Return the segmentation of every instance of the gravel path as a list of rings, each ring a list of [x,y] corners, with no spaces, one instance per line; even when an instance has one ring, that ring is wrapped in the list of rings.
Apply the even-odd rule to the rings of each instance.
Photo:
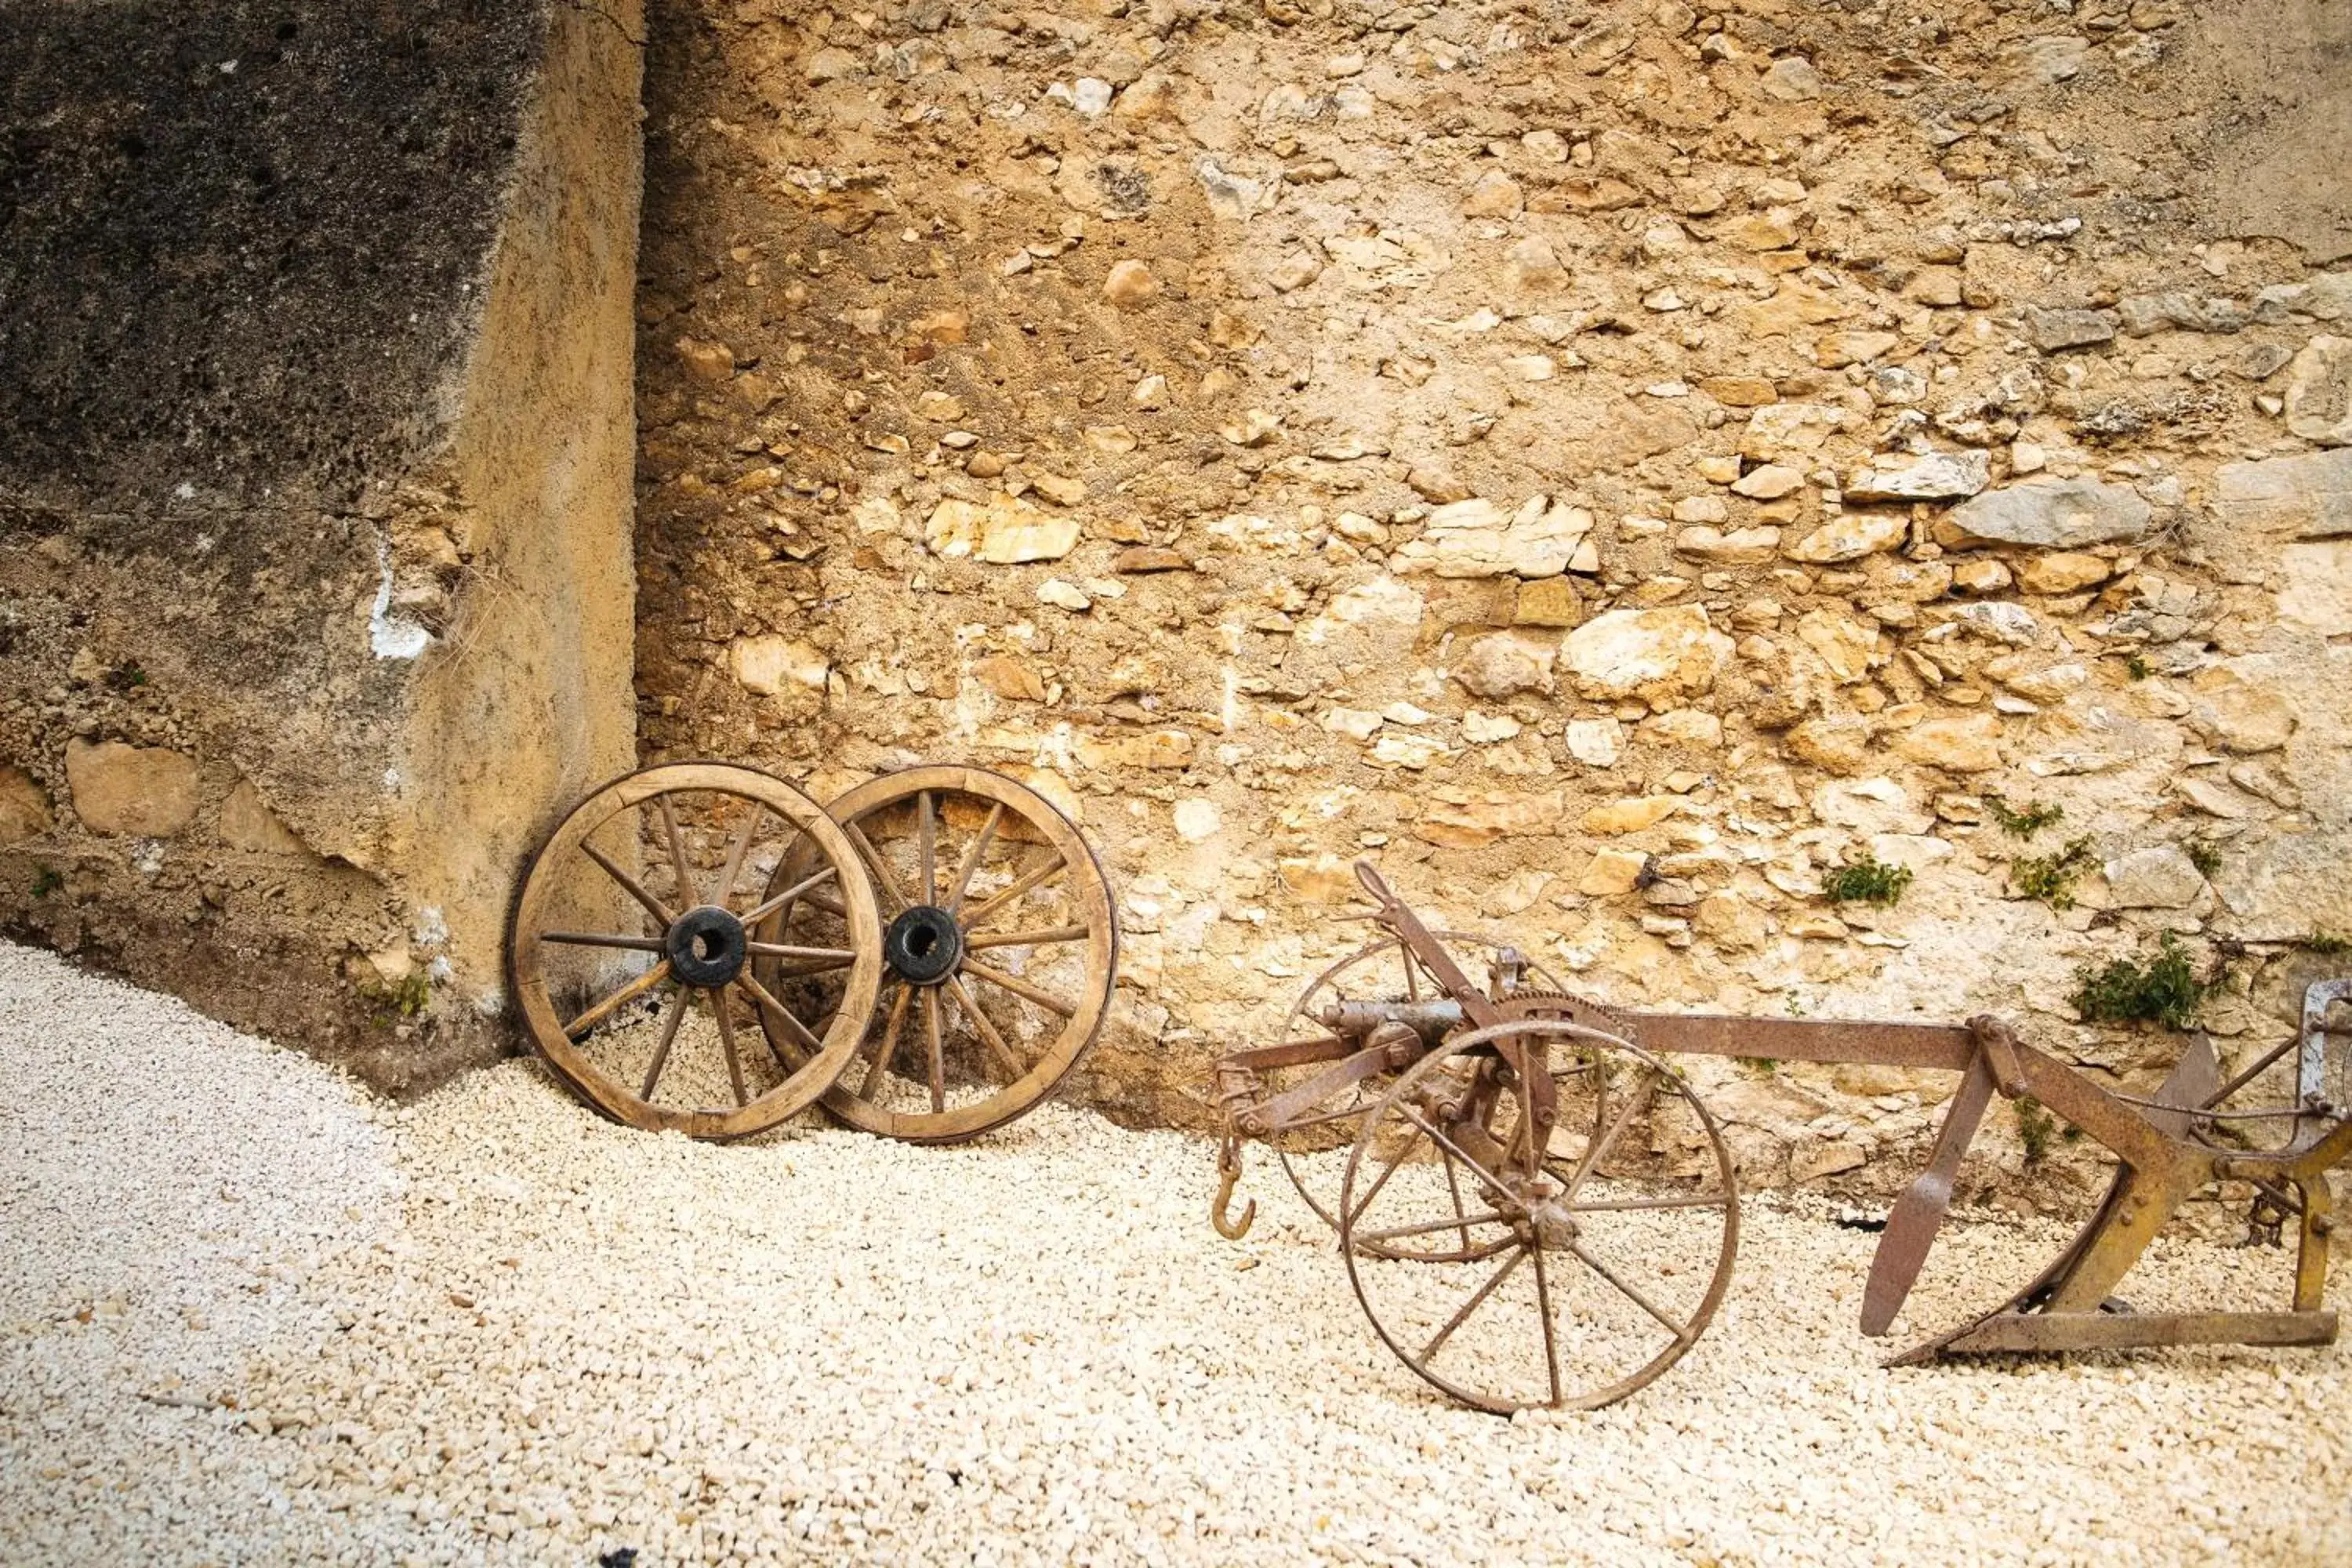
[[[0,1540],[11,1563],[583,1563],[625,1544],[646,1564],[774,1559],[907,1563],[2343,1563],[2352,1555],[2352,1353],[2223,1350],[1882,1372],[1851,1325],[1874,1237],[1836,1226],[1817,1205],[1748,1203],[1734,1291],[1710,1335],[1659,1384],[1607,1412],[1504,1421],[1447,1405],[1372,1340],[1319,1226],[1262,1167],[1259,1229],[1236,1247],[1208,1229],[1209,1149],[1055,1107],[974,1147],[930,1152],[819,1127],[726,1150],[603,1125],[520,1061],[474,1076],[411,1110],[383,1110],[326,1068],[42,955],[0,946]],[[1979,1218],[1951,1232],[1904,1326],[1936,1327],[2029,1273],[2063,1239],[2056,1226]],[[2250,1255],[2182,1243],[2130,1282],[2136,1300],[2216,1298]]]

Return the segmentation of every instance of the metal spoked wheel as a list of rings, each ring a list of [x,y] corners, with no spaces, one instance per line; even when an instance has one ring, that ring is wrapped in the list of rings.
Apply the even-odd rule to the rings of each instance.
[[[773,775],[733,765],[698,763],[655,765],[608,783],[574,808],[532,860],[509,931],[510,978],[534,1043],[557,1076],[596,1110],[637,1128],[724,1140],[761,1132],[798,1113],[831,1085],[849,1058],[882,981],[882,932],[873,897],[848,837],[814,801]],[[754,931],[788,897],[826,896],[841,912],[833,940],[820,947],[773,947]],[[832,1011],[792,1011],[753,975],[761,961],[821,968],[836,980]],[[788,860],[809,867],[800,880],[758,900],[772,868]]]
[[[1712,1118],[1678,1075],[1629,1042],[1564,1021],[1524,1021],[1468,1033],[1402,1075],[1363,1124],[1343,1181],[1341,1242],[1352,1285],[1380,1336],[1414,1372],[1455,1398],[1499,1414],[1531,1406],[1597,1408],[1649,1384],[1691,1348],[1714,1316],[1730,1279],[1738,1233],[1734,1164]],[[1553,1119],[1548,1132],[1515,1058],[1550,1085]]]
[[[1302,1120],[1266,1137],[1296,1189],[1318,1216],[1336,1228],[1347,1151],[1365,1116],[1379,1106],[1397,1073],[1386,1071],[1338,1085],[1320,1097]],[[1393,937],[1375,942],[1336,962],[1311,981],[1286,1016],[1279,1039],[1286,1045],[1312,1046],[1333,1038],[1323,1016],[1326,1009],[1353,1003],[1444,1001],[1445,992],[1402,942]],[[1500,968],[1517,950],[1486,938],[1455,931],[1432,932],[1465,975],[1486,981],[1488,995],[1496,993]],[[1269,1099],[1293,1093],[1330,1069],[1328,1062],[1265,1069],[1261,1074]],[[1540,967],[1521,958],[1518,985],[1558,993],[1558,982]]]
[[[1114,986],[1118,936],[1110,888],[1084,837],[1043,795],[1005,776],[966,766],[925,766],[880,776],[848,792],[828,806],[870,871],[885,924],[882,994],[867,1003],[860,1049],[824,1103],[832,1115],[866,1131],[920,1142],[960,1142],[1009,1122],[1042,1101],[1080,1061],[1101,1028]],[[823,893],[786,900],[770,917],[761,937],[794,948],[844,943],[843,911]],[[753,967],[774,992],[804,1011],[844,1008],[839,973],[787,960],[761,960]],[[772,882],[772,894],[806,874],[800,861],[784,862]]]

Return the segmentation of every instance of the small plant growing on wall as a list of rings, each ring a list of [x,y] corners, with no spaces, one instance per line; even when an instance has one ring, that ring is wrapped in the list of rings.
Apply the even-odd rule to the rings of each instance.
[[[2011,865],[2011,879],[2013,889],[2024,897],[2039,900],[2059,911],[2074,907],[2074,882],[2095,863],[2089,837],[2085,836],[2070,840],[2062,849],[2050,855],[2020,858]]]
[[[1895,906],[1915,877],[1910,868],[1885,865],[1866,849],[1860,858],[1834,868],[1823,879],[1823,893],[1831,903],[1862,902],[1883,906]]]
[[[2055,1117],[2031,1094],[2021,1096],[2012,1103],[2025,1165],[2030,1167],[2040,1164],[2046,1156],[2058,1130]]]
[[[2185,847],[2185,854],[2200,875],[2210,879],[2218,874],[2223,863],[2219,847],[2206,839],[2193,839]]]
[[[2018,837],[2030,837],[2042,828],[2055,824],[2063,818],[2063,809],[2053,803],[2028,802],[2021,808],[2012,808],[2003,797],[1998,795],[1988,795],[1987,805],[1998,826],[2008,835]]]
[[[2085,1022],[2150,1021],[2178,1031],[2191,1028],[2210,986],[2197,978],[2189,952],[2171,932],[2162,934],[2156,952],[2141,963],[2126,958],[2080,971],[2072,1003]]]
[[[2352,952],[2352,939],[2325,930],[2314,931],[2298,943],[2306,951],[2321,956],[2336,957]]]

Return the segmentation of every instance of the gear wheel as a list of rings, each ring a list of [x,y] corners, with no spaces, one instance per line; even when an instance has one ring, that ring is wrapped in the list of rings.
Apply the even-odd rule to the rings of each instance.
[[[1639,1045],[1627,1016],[1606,1005],[1583,997],[1555,990],[1530,987],[1517,990],[1497,1005],[1507,1020],[1530,1019],[1559,1020],[1605,1033],[1632,1044]]]

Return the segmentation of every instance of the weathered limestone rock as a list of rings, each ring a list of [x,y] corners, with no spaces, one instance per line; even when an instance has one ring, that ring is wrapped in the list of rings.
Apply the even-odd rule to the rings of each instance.
[[[1352,862],[1335,855],[1326,854],[1309,858],[1289,858],[1277,861],[1276,872],[1284,887],[1303,902],[1334,908],[1353,903],[1360,897],[1360,889],[1352,871]]]
[[[1554,576],[1526,583],[1517,591],[1513,617],[1517,625],[1563,628],[1576,626],[1582,618],[1582,602],[1573,582],[1566,576]]]
[[[1139,768],[1180,770],[1191,765],[1194,748],[1194,738],[1187,731],[1171,730],[1123,735],[1082,735],[1076,743],[1076,752],[1080,764],[1092,769]]]
[[[2047,353],[2108,342],[2116,336],[2117,318],[2106,310],[2082,309],[2044,309],[2029,307],[2024,313],[2025,330],[2036,347]]]
[[[2284,747],[2297,725],[2294,707],[2284,695],[2266,686],[2249,682],[2226,668],[2205,669],[2193,681],[2188,718],[2208,742],[2223,751],[2240,754],[2255,754]]]
[[[1790,558],[1809,563],[1833,564],[1854,561],[1900,545],[1908,535],[1908,521],[1898,512],[1853,510],[1842,512],[1781,549]]]
[[[1570,720],[1564,728],[1564,746],[1570,758],[1588,766],[1606,768],[1614,766],[1620,756],[1623,726],[1615,719]]]
[[[2000,727],[1997,716],[1988,713],[1926,721],[1895,735],[1895,751],[1910,761],[1958,773],[1995,771],[2003,764],[1999,744]]]
[[[75,739],[66,747],[66,768],[75,813],[86,827],[100,833],[169,838],[193,821],[200,801],[200,772],[194,759],[166,748],[142,748],[112,741],[93,744]]]
[[[1415,836],[1443,847],[1477,848],[1502,837],[1552,834],[1559,831],[1564,801],[1557,791],[1521,795],[1499,792],[1459,800],[1439,800],[1427,806],[1414,825]]]
[[[1700,900],[1693,915],[1694,928],[1726,949],[1744,952],[1762,946],[1770,931],[1764,912],[1740,895],[1727,889],[1708,894]]]
[[[1879,633],[1875,628],[1852,617],[1828,610],[1815,610],[1800,618],[1795,629],[1798,637],[1819,655],[1833,679],[1840,684],[1852,684],[1864,679],[1884,660],[1878,647]]]
[[[992,693],[1001,700],[1042,702],[1046,699],[1047,691],[1043,675],[1027,660],[1007,654],[999,654],[982,659],[972,667],[972,673]]]
[[[247,7],[108,5],[0,7],[0,145],[39,150],[13,163],[0,234],[0,587],[10,614],[0,692],[59,692],[49,707],[0,710],[0,752],[59,794],[41,859],[74,866],[74,898],[35,898],[30,851],[0,851],[0,919],[13,932],[95,952],[215,1016],[340,1058],[383,1088],[415,1087],[504,1050],[505,924],[526,855],[584,791],[635,763],[633,500],[642,16],[634,0],[586,5],[414,0],[397,17],[316,4],[262,18]],[[739,342],[695,321],[648,319],[644,348],[662,376],[733,410]],[[355,993],[344,960],[386,951],[390,934],[431,988],[421,1014],[387,1018]],[[254,855],[273,855],[266,896],[251,894]],[[583,894],[581,919],[622,918]],[[136,841],[169,834],[163,857]]]
[[[1173,824],[1180,838],[1189,843],[1202,843],[1216,836],[1223,825],[1221,813],[1213,802],[1204,798],[1194,797],[1177,802],[1172,814]]]
[[[1675,813],[1680,805],[1680,798],[1668,795],[1628,798],[1594,806],[1584,814],[1580,824],[1587,832],[1614,835],[1633,833],[1653,826]]]
[[[2281,574],[2284,580],[2275,601],[2280,620],[2310,629],[2331,638],[2352,633],[2352,538],[2291,544],[2281,552]]]
[[[1475,497],[1441,505],[1432,512],[1421,536],[1398,547],[1395,570],[1404,574],[1426,573],[1449,579],[1513,575],[1531,579],[1555,576],[1566,571],[1577,548],[1594,525],[1590,511],[1560,505],[1538,495],[1507,517],[1491,500]]]
[[[54,827],[54,817],[47,794],[25,770],[12,766],[0,766],[0,847],[47,834]]]
[[[1872,726],[1864,717],[1853,714],[1820,716],[1801,722],[1788,731],[1787,741],[1790,752],[1801,760],[1836,774],[1855,774],[1870,765]]]
[[[2112,563],[2100,556],[2074,552],[2051,552],[2026,556],[2016,564],[2016,580],[2029,593],[2052,596],[2071,594],[2105,581],[2112,573]]]
[[[2183,909],[2192,904],[2205,889],[2205,879],[2185,851],[2176,845],[2166,844],[2139,849],[2106,862],[2104,868],[2109,903],[2118,908]]]
[[[1981,450],[1930,453],[1904,459],[1883,457],[1848,477],[1843,492],[1848,500],[1858,501],[1930,500],[1976,496],[1990,481],[1990,457]]]
[[[968,557],[996,564],[1012,564],[1060,559],[1074,549],[1082,532],[1077,520],[1066,514],[1049,513],[1021,499],[997,491],[984,506],[953,498],[941,500],[927,519],[925,542],[933,553],[950,559]]]
[[[2097,543],[2128,542],[2145,536],[2152,519],[2151,508],[2130,488],[2086,479],[2033,479],[1976,496],[1948,513],[1940,522],[1964,542],[1996,542],[2072,550]]]
[[[2312,339],[2290,363],[2284,395],[2284,409],[2288,428],[2294,434],[2315,442],[2339,445],[2352,442],[2352,339],[2321,334]]]
[[[1635,890],[1649,862],[1649,857],[1641,852],[1603,848],[1595,852],[1578,882],[1576,890],[1590,897],[1614,897]]]
[[[1106,301],[1122,310],[1135,310],[1148,303],[1160,293],[1161,285],[1145,262],[1133,259],[1122,259],[1112,264],[1107,275],[1102,292]]]
[[[1557,648],[1523,634],[1502,633],[1476,638],[1452,673],[1472,693],[1493,700],[1525,691],[1549,691],[1552,684],[1552,667]]]
[[[219,809],[219,828],[222,840],[232,847],[250,853],[276,856],[307,856],[309,848],[269,808],[251,781],[240,779],[223,800]]]
[[[2352,445],[2320,452],[2221,466],[2215,475],[2215,509],[2223,522],[2235,529],[2292,534],[2306,540],[2352,535]]]
[[[1596,700],[1638,696],[1667,705],[1707,691],[1734,647],[1730,638],[1713,629],[1706,610],[1701,606],[1679,605],[1646,610],[1612,610],[1567,634],[1559,658],[1581,696]]]
[[[738,681],[751,692],[772,696],[795,686],[821,692],[825,687],[830,666],[827,657],[804,640],[769,635],[737,639],[729,648],[730,664]]]

